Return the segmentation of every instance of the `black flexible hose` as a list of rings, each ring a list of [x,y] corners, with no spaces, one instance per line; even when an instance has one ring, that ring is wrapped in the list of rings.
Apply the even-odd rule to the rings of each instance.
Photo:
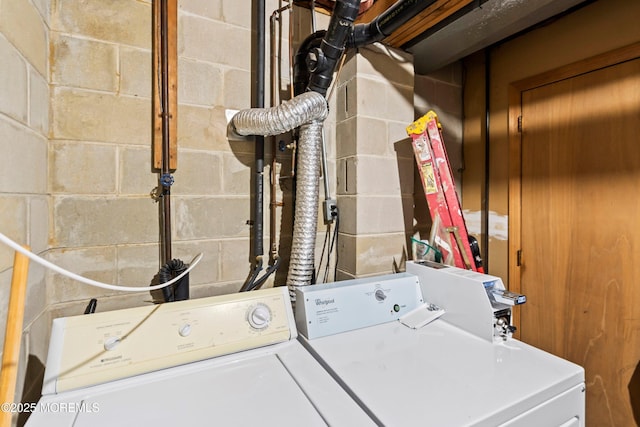
[[[169,302],[185,300],[189,299],[189,273],[177,282],[172,285],[162,288],[163,295],[165,302]],[[186,270],[189,266],[178,259],[173,259],[160,268],[158,275],[158,279],[160,284],[166,283]]]
[[[274,273],[279,267],[281,263],[281,258],[275,255],[273,264],[269,265],[264,274],[258,279],[254,281],[247,287],[246,291],[251,291],[260,288],[272,273]]]

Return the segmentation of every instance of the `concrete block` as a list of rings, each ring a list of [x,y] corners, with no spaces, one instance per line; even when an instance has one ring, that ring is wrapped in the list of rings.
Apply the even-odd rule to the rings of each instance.
[[[32,2],[36,8],[38,12],[47,26],[50,27],[51,13],[51,6],[52,0],[32,0]]]
[[[118,149],[118,167],[111,170],[114,175],[118,170],[118,193],[122,195],[129,195],[148,196],[151,192],[158,184],[158,174],[153,172],[151,166],[151,151],[150,147],[125,146]]]
[[[388,124],[386,120],[382,119],[363,117],[357,117],[357,155],[364,155],[393,156],[393,140],[388,139],[388,134],[387,130]]]
[[[190,287],[192,292],[198,285],[210,284],[220,281],[220,241],[216,240],[202,240],[198,241],[175,242],[173,250],[174,257],[182,260],[186,264],[190,264],[193,258],[201,252],[204,256],[194,269],[189,274]],[[193,294],[192,297],[197,297]]]
[[[90,279],[109,284],[117,284],[115,247],[111,246],[59,250],[55,249],[49,251],[47,257],[49,261],[65,269]],[[47,270],[47,291],[49,304],[73,301],[82,301],[86,307],[91,298],[97,298],[107,295],[113,295],[117,292],[86,285],[51,270]],[[83,310],[75,314],[83,314]]]
[[[42,17],[36,8],[30,0],[12,0],[0,2],[0,31],[42,76],[48,76],[47,64],[48,64],[49,43],[47,35],[47,29]]]
[[[155,242],[158,238],[158,207],[149,197],[131,198],[97,197],[54,197],[54,208],[53,213],[54,225],[52,246],[71,247]]]
[[[404,203],[406,201],[400,196],[359,196],[357,197],[345,197],[340,199],[339,204],[341,216],[340,227],[340,231],[345,233],[357,235],[370,234],[395,233],[401,233],[411,229],[411,221],[413,217],[413,208]]]
[[[25,303],[24,321],[25,331],[29,330],[28,325],[36,319],[43,311],[46,304],[46,294],[44,286],[44,269],[37,264],[30,262],[27,284]],[[8,302],[10,294],[13,269],[9,268],[0,273],[0,299],[6,303],[0,305],[0,342],[4,342],[8,307]],[[16,393],[19,397],[21,391],[18,388],[24,380],[24,365],[19,367]],[[40,343],[34,348],[29,350],[31,354],[37,353],[42,354],[41,349],[44,343]],[[22,349],[23,354],[25,342],[28,338],[28,333],[23,335]],[[47,323],[47,328],[51,327]]]
[[[238,155],[228,154],[222,154],[222,166],[221,171],[222,179],[222,193],[228,195],[246,195],[250,194],[253,188],[254,170],[254,156],[239,154]],[[265,169],[263,180],[265,191],[268,191],[269,179],[269,172]]]
[[[149,244],[142,244],[120,245],[116,245],[116,280],[118,285],[127,286],[149,286],[159,270],[159,243],[151,243]]]
[[[39,74],[32,69],[31,68],[29,75],[29,125],[31,128],[45,137],[48,137],[49,127],[49,86],[46,80]]]
[[[181,103],[209,106],[219,105],[222,101],[222,71],[217,67],[212,64],[183,58],[178,61],[178,74],[179,78],[178,89],[178,98]]]
[[[217,21],[208,20],[189,15],[180,15],[178,29],[178,54],[183,57],[212,63],[225,65],[243,70],[249,70],[251,66],[251,30]],[[220,37],[224,33],[224,38]]]
[[[243,7],[238,7],[238,3],[237,0],[222,0],[222,20],[227,23],[236,25],[250,30],[252,27],[251,17],[247,10]],[[267,9],[265,5],[266,11],[274,10],[279,7],[277,3],[272,1],[272,9]],[[268,32],[268,25],[267,30]]]
[[[368,156],[359,156],[355,164],[355,191],[360,195],[400,195],[402,190],[399,182],[410,182],[413,178],[413,166],[412,162],[402,159],[387,158]]]
[[[414,75],[413,60],[412,55],[390,47],[379,44],[373,44],[359,50],[357,57],[357,70],[358,76],[368,77],[384,81],[390,83],[394,83],[407,86],[413,86]]]
[[[342,121],[336,125],[336,158],[342,158],[350,156],[355,156],[358,150],[358,118],[354,117]]]
[[[443,83],[436,83],[435,88],[435,97],[434,101],[443,112],[447,112],[458,116],[462,116],[462,99],[463,95],[461,86]]]
[[[250,253],[250,242],[247,237],[246,239],[241,239],[225,240],[221,241],[221,251],[220,280],[224,282],[231,281],[238,283],[238,289],[251,272],[252,264]]]
[[[17,125],[9,119],[0,115],[0,150],[2,154],[0,158],[0,192],[17,193],[33,193],[40,194],[47,192],[47,141],[44,137]]]
[[[337,173],[336,177],[337,195],[355,195],[357,191],[357,171],[358,157],[348,157],[337,160]]]
[[[394,268],[394,263],[399,265],[407,258],[406,237],[403,233],[395,233],[391,234],[369,235],[360,236],[344,235],[340,235],[339,256],[339,269],[348,274],[358,277],[376,274],[385,274],[392,273]]]
[[[416,75],[414,83],[414,106],[421,113],[415,118],[418,118],[427,113],[431,107],[433,101],[435,97],[435,91],[436,81],[429,77],[421,75]]]
[[[389,146],[395,152],[394,155],[401,158],[413,158],[414,155],[412,145],[412,141],[406,132],[406,128],[410,123],[405,124],[398,122],[388,122],[387,126]]]
[[[240,110],[251,107],[252,97],[251,98],[252,84],[251,74],[249,71],[237,70],[227,70],[224,74],[224,104],[225,108]]]
[[[437,70],[435,70],[427,74],[427,76],[435,80],[436,80],[456,85],[462,85],[462,61],[456,61]]]
[[[246,222],[250,217],[250,202],[248,197],[236,198],[204,197],[184,197],[175,199],[175,229],[177,240],[207,239],[221,237],[241,237],[249,235],[249,227]]]
[[[42,266],[30,260],[28,275],[27,286],[27,292],[25,302],[24,325],[27,325],[33,321],[45,310],[47,303],[47,297],[45,281],[46,269]]]
[[[178,133],[178,144],[180,148],[201,149],[212,149],[216,151],[222,147],[228,147],[228,143],[226,137],[226,121],[223,108],[216,109],[207,107],[179,104],[178,109],[179,118]]]
[[[52,84],[98,90],[116,92],[118,88],[118,62],[117,45],[110,43],[105,43],[83,38],[73,37],[53,32],[52,37],[52,55],[51,74]]]
[[[386,101],[382,110],[385,118],[391,121],[396,121],[408,125],[413,122],[414,118],[413,90],[413,86],[389,85],[386,89]]]
[[[220,155],[209,152],[200,152],[181,150],[178,157],[178,168],[174,175],[175,179],[175,183],[172,190],[173,194],[179,195],[204,196],[221,194],[222,181],[221,176],[224,172],[224,166],[221,167]]]
[[[19,244],[27,244],[28,217],[28,199],[23,196],[3,194],[0,197],[0,218],[2,218],[2,233]],[[14,258],[14,250],[3,244],[0,247],[0,271],[7,269],[12,267]]]
[[[206,18],[217,20],[222,20],[222,0],[182,0],[178,3],[179,11],[188,14],[195,15]]]
[[[148,100],[111,94],[85,91],[58,87],[54,91],[52,101],[52,130],[54,138],[60,139],[94,141],[98,142],[133,143],[148,145],[151,138],[151,108]]]
[[[29,244],[33,252],[38,253],[42,252],[48,249],[49,245],[49,197],[46,195],[34,195],[29,197]]]
[[[14,119],[23,123],[27,123],[28,111],[28,77],[26,64],[20,55],[8,40],[4,37],[0,37],[0,73],[3,77],[0,81],[0,112]]]
[[[68,141],[54,141],[51,145],[50,189],[54,193],[105,194],[114,194],[116,190],[116,146],[112,145],[98,144]]]
[[[151,52],[148,50],[138,49],[120,45],[118,48],[119,52],[119,63],[120,67],[119,72],[119,90],[121,94],[137,96],[151,99],[151,94],[152,84],[151,79],[152,69]]]
[[[193,298],[204,298],[208,297],[221,295],[225,295],[238,292],[240,288],[242,283],[238,281],[233,281],[231,282],[220,282],[216,283],[200,284],[192,287],[190,291]]]
[[[152,12],[150,2],[145,2],[134,0],[118,0],[117,4],[111,1],[97,0],[78,1],[74,0],[57,0],[53,2],[52,17],[52,29],[64,33],[84,36],[88,38],[126,45],[150,49],[151,45]]]
[[[355,115],[378,118],[387,118],[386,114],[394,107],[389,106],[387,98],[389,94],[388,88],[389,84],[382,81],[358,77],[357,80],[357,92],[353,93],[354,103],[347,99],[349,111],[352,111],[355,107]]]

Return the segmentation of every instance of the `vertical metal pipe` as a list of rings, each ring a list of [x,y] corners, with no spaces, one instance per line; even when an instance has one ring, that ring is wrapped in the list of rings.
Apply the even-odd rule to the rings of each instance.
[[[263,255],[263,198],[264,190],[263,185],[264,163],[264,136],[256,136],[255,153],[254,198],[254,210],[255,214],[254,223],[254,259]],[[256,68],[255,95],[254,108],[264,108],[265,76],[265,0],[256,0]]]
[[[160,13],[161,19],[161,76],[162,134],[162,164],[161,173],[159,179],[159,187],[162,188],[161,220],[162,224],[161,229],[161,244],[162,266],[172,259],[171,247],[172,243],[171,238],[171,212],[170,189],[171,183],[169,179],[170,173],[170,133],[169,94],[168,21],[168,0],[161,0],[161,9]]]

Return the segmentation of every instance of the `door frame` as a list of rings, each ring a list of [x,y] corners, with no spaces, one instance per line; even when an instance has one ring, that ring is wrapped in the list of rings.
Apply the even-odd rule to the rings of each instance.
[[[508,159],[509,163],[508,196],[508,228],[509,232],[508,251],[508,277],[509,289],[515,292],[521,293],[521,274],[520,267],[526,260],[526,253],[519,257],[518,252],[521,248],[521,180],[522,154],[521,150],[522,134],[519,130],[518,122],[522,112],[522,92],[588,73],[624,62],[640,58],[640,43],[635,43],[602,54],[562,66],[531,77],[510,83],[508,89],[508,140],[509,148]],[[513,322],[517,329],[516,337],[520,337],[520,310],[514,310],[513,317]],[[518,258],[522,259],[520,264]]]

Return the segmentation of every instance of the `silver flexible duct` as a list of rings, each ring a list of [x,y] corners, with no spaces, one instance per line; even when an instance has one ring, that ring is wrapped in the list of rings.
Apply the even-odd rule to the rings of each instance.
[[[296,185],[296,195],[293,236],[290,262],[287,279],[287,284],[290,288],[290,292],[293,300],[295,295],[295,287],[309,285],[311,281],[314,270],[315,239],[317,226],[319,190],[320,167],[323,123],[319,121],[314,121],[302,126],[300,130],[300,141],[298,149],[298,164],[296,174],[297,178]]]
[[[229,130],[240,135],[262,135],[267,136],[278,135],[292,130],[314,120],[324,121],[328,114],[327,102],[323,95],[313,92],[305,92],[277,106],[269,108],[253,108],[242,110],[233,116],[232,121],[233,128]]]
[[[311,284],[314,266],[315,241],[317,225],[320,167],[323,122],[328,114],[327,102],[323,95],[315,92],[306,92],[278,106],[264,109],[253,108],[240,111],[232,119],[232,132],[242,135],[279,135],[301,126],[298,145],[297,185],[291,256],[287,280],[293,300],[295,295],[295,287]]]

